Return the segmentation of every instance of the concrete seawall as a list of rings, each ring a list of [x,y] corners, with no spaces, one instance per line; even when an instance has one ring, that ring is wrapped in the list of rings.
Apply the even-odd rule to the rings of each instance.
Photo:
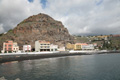
[[[105,54],[116,53],[120,53],[120,51],[106,51],[108,52],[104,51],[106,52],[102,51],[90,51],[86,52],[88,51],[83,52],[85,51],[72,52],[66,51],[62,51],[64,52],[36,52],[22,53],[8,53],[0,54],[0,63],[8,62],[13,61],[17,61],[28,60],[37,59],[50,58],[57,57],[68,56],[83,55],[89,55],[100,54],[104,54],[107,53]]]
[[[82,55],[89,55],[91,54],[83,53],[47,53],[45,54],[16,54],[12,55],[14,54],[4,55],[0,55],[0,63],[8,62],[13,61],[18,61],[27,60],[38,59],[49,58],[56,57],[69,56]]]

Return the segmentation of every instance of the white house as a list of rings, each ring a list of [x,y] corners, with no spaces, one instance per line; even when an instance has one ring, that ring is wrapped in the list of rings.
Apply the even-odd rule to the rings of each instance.
[[[65,47],[60,47],[59,46],[58,51],[65,51]]]
[[[81,49],[84,50],[94,50],[94,45],[93,44],[89,44],[87,45],[82,45]]]
[[[57,51],[58,49],[58,45],[55,45],[51,44],[50,46],[50,50],[53,51]]]
[[[26,52],[30,52],[31,50],[31,45],[23,45],[23,51]]]
[[[15,53],[19,51],[19,47],[16,41],[15,43],[14,41],[13,46],[13,52],[15,52]]]

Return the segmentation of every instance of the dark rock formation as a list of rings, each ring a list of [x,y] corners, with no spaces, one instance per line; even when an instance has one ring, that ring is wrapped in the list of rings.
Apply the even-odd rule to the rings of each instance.
[[[22,49],[22,45],[27,44],[31,44],[34,49],[34,47],[35,41],[38,40],[44,40],[49,41],[54,44],[56,44],[60,46],[64,46],[67,42],[73,42],[73,38],[69,33],[68,31],[63,25],[60,21],[57,21],[52,18],[49,16],[45,14],[39,13],[41,14],[31,16],[20,23],[12,30],[9,30],[7,33],[7,34],[2,35],[0,38],[0,48],[2,48],[2,43],[6,40],[12,40],[18,42],[18,44],[20,47],[20,49]]]

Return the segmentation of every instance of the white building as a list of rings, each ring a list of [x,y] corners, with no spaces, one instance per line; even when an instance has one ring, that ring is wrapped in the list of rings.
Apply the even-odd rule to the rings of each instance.
[[[55,45],[51,44],[50,47],[50,51],[57,51],[58,49],[58,45]]]
[[[60,47],[59,46],[58,51],[65,51],[65,47]]]
[[[16,41],[15,43],[14,41],[13,46],[13,52],[15,52],[15,53],[19,51],[19,47]]]
[[[50,42],[43,40],[37,40],[39,41],[35,41],[35,51],[37,52],[50,51]]]
[[[31,45],[23,45],[23,51],[26,52],[30,52],[31,50]]]
[[[4,53],[4,50],[1,50],[1,53]]]
[[[94,45],[93,44],[89,44],[87,45],[82,45],[81,48],[83,50],[94,50]]]

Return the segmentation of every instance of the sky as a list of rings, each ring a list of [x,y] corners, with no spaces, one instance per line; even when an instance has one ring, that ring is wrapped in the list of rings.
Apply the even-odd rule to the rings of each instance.
[[[38,13],[43,13],[47,14],[52,17],[56,20],[61,21],[63,24],[68,30],[70,34],[75,35],[101,35],[116,34],[120,34],[120,0],[0,0],[0,33],[2,33],[6,32],[10,29],[12,29],[16,27],[19,23],[30,16],[40,14]]]

